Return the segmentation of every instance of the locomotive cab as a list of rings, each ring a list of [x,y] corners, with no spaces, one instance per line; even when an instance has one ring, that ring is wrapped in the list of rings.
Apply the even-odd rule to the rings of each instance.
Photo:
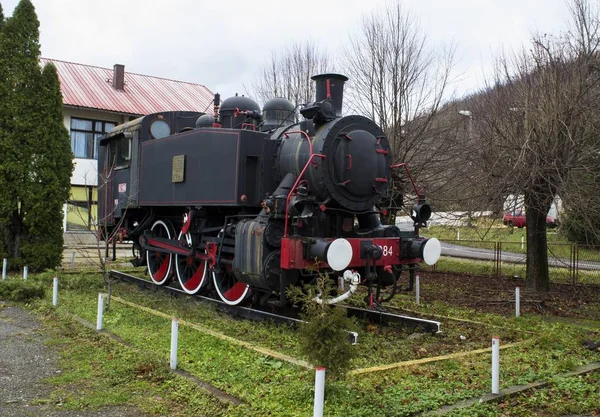
[[[124,213],[128,210],[136,210],[139,206],[140,182],[139,174],[141,158],[141,142],[165,138],[184,130],[193,128],[196,120],[202,114],[194,112],[163,112],[141,117],[116,127],[100,139],[99,148],[98,180],[100,204],[99,215],[99,224],[108,228],[109,233],[118,225],[125,227],[128,219]]]

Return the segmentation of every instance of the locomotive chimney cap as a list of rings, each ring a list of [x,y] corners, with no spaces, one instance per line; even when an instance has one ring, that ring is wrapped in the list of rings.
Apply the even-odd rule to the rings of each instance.
[[[335,73],[323,73],[325,74],[320,74],[312,76],[311,79],[315,81],[322,79],[331,79],[345,81],[343,82],[348,81],[348,77],[344,75]]]
[[[344,84],[349,78],[341,74],[329,73],[319,74],[310,78],[315,81],[315,103],[323,102],[325,100],[329,100],[333,106],[334,116],[333,118],[342,116],[343,90]],[[323,111],[325,111],[325,107],[327,103],[322,103]],[[304,113],[300,112],[306,117],[307,110]],[[330,120],[327,116],[326,120]]]

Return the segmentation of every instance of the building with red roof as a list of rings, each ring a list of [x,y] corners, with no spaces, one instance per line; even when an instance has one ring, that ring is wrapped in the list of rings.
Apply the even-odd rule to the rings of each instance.
[[[158,112],[175,110],[204,112],[211,106],[214,94],[204,85],[126,72],[124,65],[117,64],[111,69],[51,59],[41,58],[42,64],[52,63],[56,66],[61,85],[63,104],[64,123],[70,134],[75,167],[71,180],[71,198],[65,206],[64,230],[69,231],[85,229],[94,221],[96,201],[98,139],[115,126],[145,115]]]

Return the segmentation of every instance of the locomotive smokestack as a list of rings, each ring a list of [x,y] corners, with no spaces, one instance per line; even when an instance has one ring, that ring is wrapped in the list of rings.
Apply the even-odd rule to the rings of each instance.
[[[349,78],[340,74],[334,74],[330,73],[328,74],[321,74],[313,76],[311,79],[316,82],[316,96],[315,101],[318,102],[329,98],[332,102],[338,117],[342,115],[343,91],[344,84]]]

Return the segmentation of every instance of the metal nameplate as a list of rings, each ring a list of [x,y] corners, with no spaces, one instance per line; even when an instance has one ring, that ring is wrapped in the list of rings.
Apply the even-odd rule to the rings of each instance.
[[[173,157],[172,168],[172,182],[175,183],[184,182],[185,162],[185,155],[178,155]]]

